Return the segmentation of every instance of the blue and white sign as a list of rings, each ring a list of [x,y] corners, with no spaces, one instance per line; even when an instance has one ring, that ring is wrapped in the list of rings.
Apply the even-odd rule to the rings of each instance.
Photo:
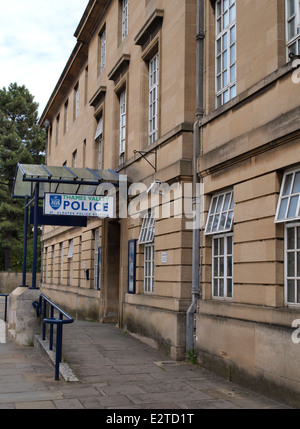
[[[78,195],[56,194],[46,193],[44,201],[44,215],[57,215],[93,217],[106,218],[114,218],[114,201],[113,197],[101,196]]]

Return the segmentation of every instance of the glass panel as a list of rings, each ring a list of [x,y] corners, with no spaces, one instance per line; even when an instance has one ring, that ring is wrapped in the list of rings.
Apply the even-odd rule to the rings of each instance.
[[[282,199],[279,212],[278,217],[278,219],[285,219],[286,215],[287,206],[288,202],[288,199],[286,198],[284,199]]]
[[[230,44],[233,44],[236,40],[236,26],[234,25],[230,30]]]
[[[212,231],[217,231],[218,229],[218,224],[220,215],[218,215],[220,214],[216,215],[214,221]]]
[[[297,303],[300,303],[300,281],[297,281]]]
[[[222,50],[226,50],[227,49],[228,37],[227,33],[225,33],[222,37]]]
[[[291,187],[293,176],[293,174],[290,174],[286,176],[284,186],[282,195],[285,196],[289,195],[290,193]]]
[[[296,215],[296,211],[297,209],[299,196],[295,196],[290,199],[290,203],[288,213],[288,218],[294,218]]]
[[[207,230],[209,233],[211,230],[212,223],[213,219],[213,216],[210,216],[209,219]]]
[[[300,193],[300,172],[297,172],[295,176],[294,184],[293,188],[292,193]]]
[[[214,255],[218,255],[219,241],[218,239],[214,239]]]
[[[214,277],[217,277],[218,275],[218,258],[215,257],[214,260]]]
[[[223,277],[224,275],[224,258],[222,257],[220,257],[220,270],[219,275]]]
[[[235,5],[233,5],[230,9],[230,23],[231,23],[235,20],[236,16],[236,14]]]
[[[219,253],[220,255],[224,255],[224,243],[225,239],[224,238],[220,238],[219,240],[220,244],[220,248]]]
[[[227,253],[228,255],[232,255],[232,248],[233,240],[232,236],[231,236],[227,238]]]
[[[235,62],[236,58],[236,46],[237,45],[233,44],[230,49],[230,64],[233,64]]]
[[[296,276],[299,277],[300,277],[300,252],[297,252],[297,269]]]
[[[227,67],[227,50],[223,52],[222,57],[222,65],[224,71]]]
[[[221,279],[219,281],[219,295],[220,297],[224,297],[224,281],[225,280]]]
[[[295,0],[287,0],[287,18],[290,18],[295,12]]]
[[[213,291],[214,296],[218,296],[218,279],[215,279],[214,282],[214,293]]]
[[[287,247],[290,251],[290,249],[295,249],[295,232],[294,228],[288,228],[287,231]]]
[[[289,252],[288,255],[288,277],[294,277],[295,275],[295,253],[293,252]]]
[[[296,22],[295,18],[292,18],[290,22],[288,24],[288,39],[291,40],[294,36],[295,34],[296,36]]]
[[[221,72],[221,56],[218,56],[217,59],[217,74],[220,74]]]
[[[220,220],[219,230],[222,231],[226,228],[225,227],[227,215],[226,212],[224,215],[224,212],[221,216],[221,222]]]
[[[232,211],[228,213],[227,223],[226,225],[226,229],[231,229],[232,225],[233,217],[233,213]]]
[[[223,87],[227,86],[228,82],[228,74],[226,70],[224,73],[223,71]]]
[[[224,92],[224,104],[228,102],[229,100],[229,91],[228,90]]]
[[[231,193],[227,193],[225,197],[225,200],[223,208],[224,211],[228,210],[230,201]]]
[[[234,63],[230,68],[230,81],[233,82],[236,80],[236,66]]]
[[[229,24],[229,15],[228,11],[224,13],[223,20],[223,28],[225,29]]]
[[[288,280],[287,300],[287,302],[294,303],[295,301],[295,281],[293,280]]]
[[[236,85],[235,85],[231,87],[230,91],[230,95],[231,99],[235,97],[236,97]]]
[[[296,235],[297,233],[297,249],[300,249],[300,227],[298,227],[297,230]]]
[[[232,277],[232,261],[233,261],[231,256],[227,258],[227,275],[228,277]]]
[[[232,279],[227,279],[227,296],[228,298],[232,298]]]

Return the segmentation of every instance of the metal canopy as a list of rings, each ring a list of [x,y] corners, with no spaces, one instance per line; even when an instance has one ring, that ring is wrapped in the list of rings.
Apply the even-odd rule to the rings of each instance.
[[[37,183],[39,184],[38,188],[39,192],[38,198],[44,198],[45,193],[75,194],[92,195],[96,193],[97,187],[103,183],[110,183],[116,186],[119,184],[119,174],[111,170],[98,170],[86,168],[78,168],[51,166],[23,164],[18,163],[16,170],[12,192],[12,198],[18,198],[33,197]]]

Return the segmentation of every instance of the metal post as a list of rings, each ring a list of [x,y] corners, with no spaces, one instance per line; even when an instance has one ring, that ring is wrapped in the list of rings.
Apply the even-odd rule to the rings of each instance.
[[[49,333],[49,350],[53,350],[53,323],[50,324]],[[51,306],[50,313],[50,318],[53,318],[54,316],[54,310],[53,306]]]
[[[56,353],[55,372],[55,380],[59,380],[59,367],[61,359],[62,351],[62,323],[58,321],[57,326],[56,346]]]
[[[42,340],[45,341],[46,337],[46,323],[44,321],[46,318],[46,309],[47,311],[46,307],[47,303],[46,300],[43,300],[44,303],[43,308],[43,327],[42,336]]]
[[[24,223],[24,233],[23,252],[23,272],[22,283],[21,287],[27,287],[26,282],[27,262],[27,250],[28,222],[28,202],[29,198],[27,195],[25,198],[25,204]]]
[[[5,309],[4,320],[6,323],[7,319],[7,303],[8,295],[5,295]]]
[[[39,182],[37,182],[36,185],[35,189],[34,208],[34,230],[33,251],[33,256],[32,277],[32,287],[29,289],[38,289],[36,286],[37,261],[37,254],[38,234],[38,213],[39,193]]]

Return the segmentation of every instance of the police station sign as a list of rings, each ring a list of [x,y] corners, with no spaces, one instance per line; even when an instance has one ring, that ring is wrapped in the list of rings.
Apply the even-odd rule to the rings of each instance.
[[[79,195],[56,194],[46,193],[44,201],[44,215],[50,215],[83,216],[87,217],[114,218],[114,209],[113,205],[114,201],[113,197],[101,196]]]

